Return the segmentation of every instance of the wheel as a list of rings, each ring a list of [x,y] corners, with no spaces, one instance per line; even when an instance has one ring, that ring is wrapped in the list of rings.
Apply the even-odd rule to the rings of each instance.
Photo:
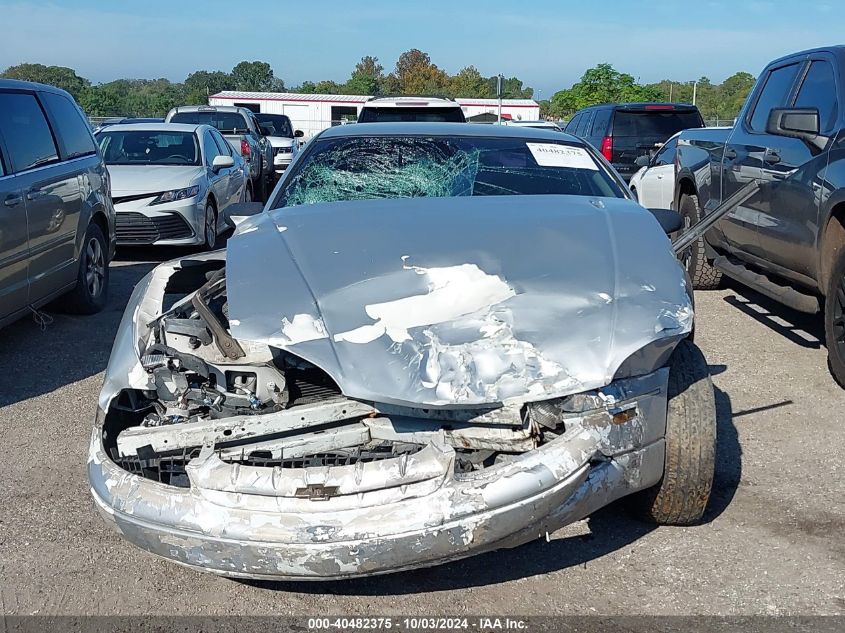
[[[828,352],[828,365],[831,373],[839,385],[845,388],[845,248],[841,248],[837,254],[828,284],[827,293],[825,302],[824,325],[826,345]]]
[[[714,475],[716,435],[716,414],[714,392],[706,360],[696,345],[685,339],[678,344],[669,360],[668,401],[665,439],[666,449],[663,478],[654,486],[631,497],[632,508],[643,518],[664,525],[690,525],[700,521],[709,499]]]
[[[213,203],[209,200],[206,205],[204,227],[204,236],[205,240],[204,245],[207,250],[212,250],[216,247],[218,221],[216,208]]]
[[[639,202],[639,200],[636,188],[634,187],[630,187],[630,190],[633,195],[635,201]]]
[[[705,255],[704,239],[702,237],[692,244],[681,258],[695,289],[714,289],[718,287],[723,273],[709,263]],[[697,223],[701,217],[698,197],[694,195],[682,194],[679,206],[679,210],[684,222],[684,230]]]
[[[82,245],[76,287],[61,299],[60,303],[62,308],[70,312],[81,314],[92,314],[101,311],[106,303],[107,297],[109,273],[106,241],[100,228],[95,224],[89,224]]]
[[[257,190],[255,193],[259,200],[263,202],[266,198],[266,180],[262,170],[262,172],[257,179]]]

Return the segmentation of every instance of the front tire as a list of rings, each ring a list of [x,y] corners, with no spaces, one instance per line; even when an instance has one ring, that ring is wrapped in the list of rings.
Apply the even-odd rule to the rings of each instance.
[[[831,374],[839,385],[845,388],[845,247],[838,251],[828,284],[827,293],[825,302],[824,325],[826,344],[828,352],[828,364]]]
[[[704,237],[701,237],[693,243],[681,258],[695,289],[714,289],[718,287],[721,281],[722,273],[707,260],[705,253]],[[682,194],[679,205],[679,211],[684,221],[684,230],[697,223],[701,218],[699,201],[697,195]]]
[[[93,223],[88,226],[83,242],[80,256],[76,287],[61,299],[60,303],[62,308],[69,312],[80,314],[93,314],[102,310],[107,303],[109,272],[106,240],[99,226]]]
[[[212,202],[208,201],[206,205],[204,223],[204,247],[208,250],[214,250],[217,242],[217,232],[218,220],[216,208]]]
[[[665,440],[666,448],[663,478],[656,486],[632,496],[632,505],[637,514],[650,521],[663,525],[689,525],[697,523],[703,515],[709,499],[714,475],[716,438],[716,414],[714,392],[706,360],[697,346],[685,338],[677,346],[669,360],[668,398]]]

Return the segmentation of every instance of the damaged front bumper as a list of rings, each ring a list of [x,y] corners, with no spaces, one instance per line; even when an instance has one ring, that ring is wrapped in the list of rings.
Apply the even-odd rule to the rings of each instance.
[[[663,368],[645,376],[620,380],[598,391],[596,401],[607,405],[563,414],[563,433],[543,445],[476,471],[455,472],[456,448],[443,431],[433,436],[421,451],[395,458],[337,466],[293,468],[252,466],[224,461],[211,441],[186,466],[189,487],[170,486],[126,471],[111,460],[103,445],[101,425],[93,430],[88,467],[92,495],[101,514],[129,540],[144,549],[187,566],[232,577],[264,579],[336,579],[391,572],[442,563],[486,551],[518,545],[558,529],[623,496],[658,484],[663,472],[668,369]],[[375,410],[369,415],[354,418],[370,430],[401,427],[399,420]]]

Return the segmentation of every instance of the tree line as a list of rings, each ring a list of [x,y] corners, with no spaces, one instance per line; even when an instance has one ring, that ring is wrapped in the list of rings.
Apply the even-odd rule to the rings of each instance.
[[[348,80],[343,83],[327,80],[315,82],[308,81],[288,89],[282,79],[276,76],[269,63],[261,61],[241,61],[230,72],[201,70],[191,73],[181,82],[172,82],[167,79],[120,79],[106,83],[94,84],[71,68],[30,63],[25,63],[7,68],[0,77],[40,82],[57,86],[70,92],[89,116],[162,116],[171,108],[179,105],[207,103],[209,96],[224,90],[264,92],[268,91],[331,94],[388,95],[435,95],[451,97],[493,97],[496,93],[497,76],[485,77],[473,66],[467,66],[454,75],[450,75],[431,61],[429,54],[417,49],[412,49],[400,55],[393,71],[386,73],[377,57],[365,56],[355,66]],[[531,98],[533,90],[516,77],[504,79],[503,90],[505,98]]]
[[[541,113],[552,118],[565,119],[582,108],[603,103],[665,101],[691,103],[695,95],[695,102],[705,119],[715,119],[730,120],[738,114],[755,82],[755,77],[747,72],[736,72],[720,84],[714,84],[705,76],[697,80],[680,82],[666,79],[653,84],[640,84],[630,75],[618,71],[605,62],[587,70],[572,87],[556,92],[549,101],[541,103]]]
[[[355,66],[347,80],[342,83],[330,80],[310,81],[288,88],[280,77],[276,76],[270,64],[262,61],[241,61],[228,72],[217,70],[198,70],[190,74],[181,82],[172,82],[167,79],[123,79],[95,84],[66,67],[27,63],[9,67],[0,76],[55,85],[71,93],[89,116],[162,116],[171,108],[179,105],[207,103],[208,97],[223,90],[293,92],[317,94],[402,95],[435,95],[451,97],[492,98],[496,96],[497,76],[485,76],[471,64],[451,75],[432,62],[428,53],[412,48],[400,55],[393,70],[387,73],[377,57],[365,56]],[[586,71],[578,82],[568,88],[557,91],[550,99],[540,102],[542,116],[555,119],[566,119],[581,108],[602,103],[656,101],[692,102],[695,83],[696,102],[706,119],[714,118],[728,120],[736,116],[755,81],[753,75],[739,71],[718,85],[703,76],[695,82],[665,80],[651,84],[639,84],[632,75],[617,71],[610,64],[602,63]],[[535,91],[516,76],[503,81],[503,98],[532,98]]]

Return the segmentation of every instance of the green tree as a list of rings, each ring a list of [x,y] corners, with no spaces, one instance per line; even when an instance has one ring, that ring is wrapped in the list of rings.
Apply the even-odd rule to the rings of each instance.
[[[568,89],[559,91],[551,97],[551,112],[558,116],[564,116],[582,108],[603,103],[630,102],[643,102],[663,99],[663,93],[656,87],[637,84],[632,75],[618,72],[610,64],[604,63],[586,71],[578,82]]]
[[[231,74],[233,81],[236,90],[245,91],[263,92],[270,91],[284,91],[284,82],[280,79],[275,77],[270,64],[260,61],[242,61],[233,68]]]
[[[397,61],[394,73],[398,81],[400,91],[404,94],[409,95],[443,94],[448,92],[448,74],[432,63],[429,55],[418,49],[412,49],[401,54]]]
[[[18,65],[6,68],[0,76],[4,78],[36,82],[51,85],[65,90],[71,94],[75,99],[79,100],[84,90],[90,86],[90,82],[86,79],[77,75],[73,69],[59,66],[47,66],[36,63],[23,63]]]
[[[295,93],[312,94],[316,93],[316,83],[309,81],[305,81],[298,86],[291,89],[291,91]]]
[[[225,90],[232,90],[236,88],[236,84],[234,79],[231,74],[221,71],[212,71],[198,70],[188,75],[184,82],[184,89],[186,102],[190,104],[204,104],[208,102],[208,97]]]
[[[378,57],[364,56],[354,69],[350,78],[346,83],[343,89],[344,93],[348,94],[371,95],[377,95],[381,94],[382,82],[384,79],[383,67],[378,61]]]
[[[489,81],[483,77],[475,66],[468,66],[463,68],[455,75],[449,79],[449,94],[454,97],[483,98],[489,98],[494,96],[494,92],[490,88]]]
[[[323,80],[315,83],[315,93],[320,94],[342,94],[343,86],[332,80]]]

